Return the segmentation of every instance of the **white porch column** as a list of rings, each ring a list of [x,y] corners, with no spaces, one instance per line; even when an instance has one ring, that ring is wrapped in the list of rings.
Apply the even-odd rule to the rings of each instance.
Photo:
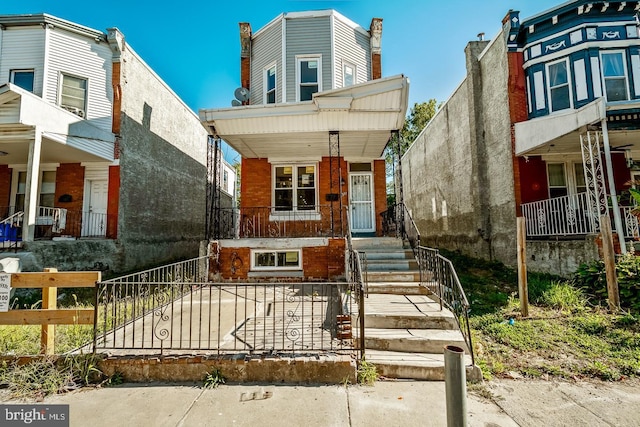
[[[615,228],[618,235],[622,254],[627,254],[626,245],[624,239],[624,230],[617,198],[613,170],[610,145],[608,133],[608,129],[606,115],[601,121],[605,159],[607,170],[607,175],[612,206]]]
[[[34,240],[35,233],[36,219],[38,208],[38,188],[40,172],[40,163],[42,140],[42,135],[40,130],[36,128],[33,141],[30,142],[27,169],[24,209],[25,209],[23,232],[23,240],[28,242]]]

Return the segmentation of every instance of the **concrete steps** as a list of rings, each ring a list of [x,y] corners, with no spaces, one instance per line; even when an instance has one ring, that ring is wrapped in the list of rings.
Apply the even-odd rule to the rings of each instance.
[[[354,247],[366,256],[366,283],[368,296],[365,300],[365,359],[374,364],[381,375],[392,378],[406,378],[422,380],[444,380],[444,348],[448,345],[453,345],[463,348],[468,353],[467,347],[453,314],[445,309],[441,310],[439,303],[429,297],[430,291],[422,284],[419,270],[412,251],[406,247],[400,239],[390,238],[363,238],[354,240]],[[422,277],[422,280],[431,280],[431,277]],[[468,364],[471,364],[470,356],[467,355]]]

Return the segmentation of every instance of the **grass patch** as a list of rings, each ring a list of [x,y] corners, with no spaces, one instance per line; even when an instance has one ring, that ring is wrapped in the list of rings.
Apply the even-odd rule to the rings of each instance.
[[[365,360],[361,360],[358,364],[357,369],[357,378],[358,384],[360,384],[372,386],[374,384],[378,377],[377,369],[375,365]]]
[[[640,316],[633,313],[612,314],[601,307],[597,294],[584,287],[584,280],[567,280],[544,274],[528,274],[530,310],[528,319],[521,318],[517,296],[517,273],[501,264],[473,259],[454,253],[443,251],[443,255],[452,260],[471,305],[470,322],[475,349],[476,361],[486,379],[509,376],[514,372],[529,378],[551,377],[564,378],[592,378],[610,381],[623,379],[627,377],[640,377]],[[623,267],[633,272],[637,263],[632,260],[624,260]],[[598,279],[599,270],[592,266],[584,269]],[[621,289],[621,298],[626,297]]]

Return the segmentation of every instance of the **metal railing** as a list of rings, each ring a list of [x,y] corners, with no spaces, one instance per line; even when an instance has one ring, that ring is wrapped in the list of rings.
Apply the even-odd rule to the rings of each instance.
[[[472,360],[472,364],[475,364],[475,359],[469,319],[470,305],[451,261],[445,257],[441,255],[437,249],[419,246],[417,250],[418,256],[418,264],[421,271],[421,281],[431,292],[433,297],[437,298],[441,309],[444,307],[451,311],[454,315],[469,351]]]
[[[214,351],[218,354],[257,353],[275,354],[280,353],[301,354],[325,352],[353,352],[353,343],[338,336],[337,327],[339,316],[344,314],[343,302],[348,286],[344,283],[265,283],[207,282],[208,257],[202,257],[98,283],[96,294],[96,318],[94,346],[96,350],[105,349],[169,351],[198,350]]]
[[[410,242],[411,247],[414,251],[414,255],[417,255],[416,249],[420,244],[420,235],[417,226],[413,220],[409,211],[404,203],[399,203],[390,207],[381,214],[382,220],[383,234],[389,236],[395,236],[405,239]]]
[[[82,237],[105,237],[107,230],[107,223],[110,218],[116,221],[117,217],[103,213],[99,213],[87,211],[73,211],[63,208],[38,206],[35,221],[35,238],[44,240],[59,236]],[[24,212],[16,210],[14,206],[0,207],[0,224],[7,223],[11,223],[16,227],[22,227],[24,218]]]
[[[348,295],[352,295],[354,299],[358,302],[357,334],[359,338],[358,348],[359,352],[359,358],[362,360],[365,356],[365,298],[367,289],[366,286],[366,254],[360,253],[353,248],[352,234],[350,224],[349,215],[346,215],[347,232],[346,233],[347,242],[346,267],[346,275],[349,286],[349,291]],[[348,214],[349,207],[345,207]],[[350,298],[351,303],[354,300]],[[352,318],[352,312],[349,313]]]
[[[303,209],[292,210],[280,207],[258,207],[220,208],[218,221],[219,227],[217,238],[250,238],[325,237],[344,237],[344,231],[342,226],[345,222],[346,213],[340,213],[339,205],[325,205],[309,206]]]
[[[559,197],[521,204],[522,212],[526,220],[526,231],[528,237],[573,236],[595,233],[599,232],[598,218],[591,213],[587,192],[578,194]],[[627,238],[635,238],[640,236],[640,227],[638,223],[638,218],[631,214],[632,207],[620,207],[623,224],[622,234]],[[609,214],[613,216],[613,210],[609,208]]]
[[[420,234],[417,227],[405,205],[401,203],[393,206],[383,213],[383,230],[386,234],[391,233],[410,242],[419,267],[421,284],[425,286],[431,291],[431,295],[436,298],[440,304],[440,308],[445,308],[453,312],[459,328],[463,336],[471,356],[472,364],[475,364],[472,338],[470,330],[469,318],[470,306],[454,267],[451,261],[439,254],[438,250],[420,245]]]

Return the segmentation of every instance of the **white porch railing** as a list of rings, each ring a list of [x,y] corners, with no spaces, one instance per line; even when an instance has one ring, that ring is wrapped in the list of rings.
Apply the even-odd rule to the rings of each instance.
[[[527,237],[571,236],[594,233],[598,232],[598,219],[590,211],[586,192],[577,194],[521,204],[522,212],[526,220]],[[621,215],[623,222],[623,233],[625,238],[631,238],[640,236],[640,229],[638,218],[631,214],[632,207],[620,207]]]

